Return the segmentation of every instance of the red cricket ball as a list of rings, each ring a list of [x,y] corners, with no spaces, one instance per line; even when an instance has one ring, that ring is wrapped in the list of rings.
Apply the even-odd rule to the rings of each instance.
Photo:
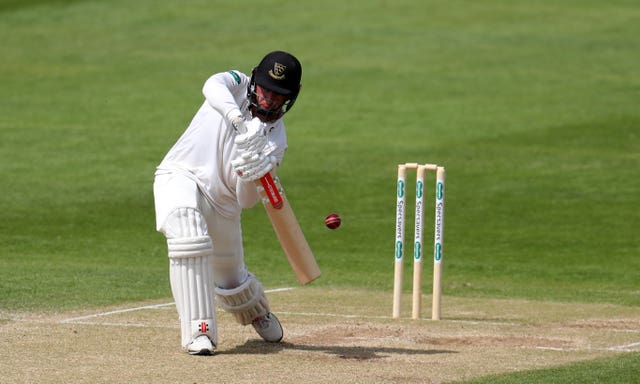
[[[341,220],[338,214],[333,213],[328,215],[325,219],[325,225],[330,229],[335,229],[339,227],[341,223]]]

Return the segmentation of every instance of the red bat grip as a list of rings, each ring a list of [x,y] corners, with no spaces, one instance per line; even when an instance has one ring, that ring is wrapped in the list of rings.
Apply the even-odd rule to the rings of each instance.
[[[283,201],[277,186],[274,181],[270,173],[268,173],[260,179],[260,181],[271,204],[275,209],[281,209],[283,206]]]

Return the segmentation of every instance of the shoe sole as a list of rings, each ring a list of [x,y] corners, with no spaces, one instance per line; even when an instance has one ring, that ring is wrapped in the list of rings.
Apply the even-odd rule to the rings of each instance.
[[[206,356],[210,356],[214,354],[214,352],[208,349],[202,349],[199,351],[189,351],[190,356],[191,355]]]

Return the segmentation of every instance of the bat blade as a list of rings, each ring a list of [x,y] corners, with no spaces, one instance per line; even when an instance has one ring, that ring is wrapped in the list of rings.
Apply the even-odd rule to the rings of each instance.
[[[285,254],[300,284],[305,285],[318,278],[322,274],[319,267],[285,194],[284,191],[277,178],[271,180],[275,186],[279,196],[278,204],[273,204],[265,187],[259,189],[262,199],[264,207]],[[257,180],[256,184],[262,187],[263,182]]]

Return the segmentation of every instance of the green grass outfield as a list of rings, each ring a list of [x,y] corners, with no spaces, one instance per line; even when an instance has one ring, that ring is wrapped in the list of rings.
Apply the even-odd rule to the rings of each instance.
[[[404,162],[436,162],[447,167],[444,272],[445,296],[513,298],[640,305],[640,108],[640,27],[637,1],[321,1],[0,1],[0,269],[0,309],[11,311],[66,310],[170,297],[164,238],[154,231],[152,179],[155,166],[185,128],[202,101],[201,85],[210,74],[233,68],[248,72],[267,51],[284,48],[299,56],[304,68],[303,91],[287,119],[290,147],[279,175],[324,273],[317,286],[391,291],[392,279],[396,163]],[[260,206],[244,213],[246,261],[269,288],[297,284]],[[341,214],[344,226],[333,232],[323,226],[323,217],[332,211]],[[608,361],[578,365],[588,383]],[[638,367],[637,355],[611,361],[622,372]],[[527,382],[549,382],[535,373],[525,373]],[[629,378],[611,376],[613,382],[634,382]],[[520,374],[503,382],[526,382]]]

